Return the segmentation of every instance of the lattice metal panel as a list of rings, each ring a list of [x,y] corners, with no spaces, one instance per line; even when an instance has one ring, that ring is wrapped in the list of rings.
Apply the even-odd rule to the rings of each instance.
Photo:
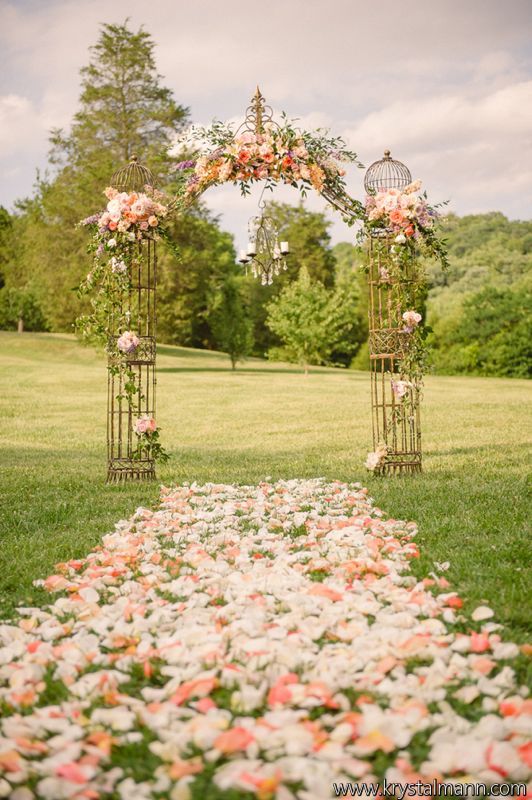
[[[374,451],[382,443],[388,447],[388,454],[378,472],[382,474],[393,474],[407,472],[420,472],[422,463],[420,415],[420,390],[415,381],[409,381],[402,369],[402,361],[407,353],[409,345],[409,334],[404,331],[401,302],[401,284],[410,280],[408,273],[397,277],[389,274],[389,250],[392,244],[392,239],[370,237],[368,241],[369,272],[368,277],[369,299],[369,336],[373,440]],[[394,382],[406,379],[411,384],[402,398],[398,398],[393,390]]]

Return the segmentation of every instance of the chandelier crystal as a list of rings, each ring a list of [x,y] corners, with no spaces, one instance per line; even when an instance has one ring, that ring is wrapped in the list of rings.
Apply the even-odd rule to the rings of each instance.
[[[289,244],[285,241],[279,242],[278,230],[272,218],[263,213],[251,218],[248,224],[248,241],[247,250],[240,250],[238,261],[247,268],[250,264],[253,276],[261,281],[262,285],[272,285],[274,277],[287,269],[287,263],[286,258],[289,253]]]

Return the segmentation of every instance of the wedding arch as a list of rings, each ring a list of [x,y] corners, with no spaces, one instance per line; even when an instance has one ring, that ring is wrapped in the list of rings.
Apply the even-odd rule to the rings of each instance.
[[[405,165],[391,158],[389,150],[365,172],[366,199],[363,204],[348,193],[344,179],[344,162],[358,163],[356,153],[349,151],[340,137],[332,138],[322,131],[302,131],[284,116],[277,122],[258,87],[239,129],[217,122],[208,128],[192,128],[176,145],[188,156],[173,167],[179,177],[177,195],[171,199],[155,188],[153,174],[133,156],[129,164],[115,172],[106,191],[107,209],[82,221],[95,231],[88,249],[93,255],[93,266],[80,290],[91,294],[92,312],[78,320],[85,335],[105,341],[108,360],[107,482],[155,478],[155,462],[168,457],[160,441],[156,418],[156,334],[157,244],[163,238],[172,244],[165,220],[184,211],[211,186],[231,182],[245,195],[256,181],[270,188],[282,182],[297,188],[304,197],[308,189],[316,190],[349,224],[362,223],[358,236],[365,244],[369,299],[369,347],[373,441],[373,451],[369,453],[365,467],[379,474],[419,472],[422,466],[420,407],[427,330],[420,309],[424,296],[425,282],[421,256],[435,256],[446,264],[445,248],[435,231],[436,214]],[[257,263],[269,282],[288,248],[287,243],[277,244]],[[259,221],[255,236],[241,262],[255,261],[260,246]]]

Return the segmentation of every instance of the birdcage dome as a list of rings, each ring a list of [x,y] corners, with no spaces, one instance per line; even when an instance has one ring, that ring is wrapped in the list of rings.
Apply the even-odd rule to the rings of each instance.
[[[392,158],[389,150],[385,150],[383,158],[370,165],[366,172],[364,180],[364,187],[366,192],[371,193],[393,188],[402,190],[412,182],[412,177],[408,168],[401,162]]]
[[[146,167],[139,163],[137,155],[133,155],[129,163],[115,172],[111,179],[111,186],[120,191],[130,192],[134,191],[138,192],[143,190],[146,185],[154,186],[155,179],[152,172]]]

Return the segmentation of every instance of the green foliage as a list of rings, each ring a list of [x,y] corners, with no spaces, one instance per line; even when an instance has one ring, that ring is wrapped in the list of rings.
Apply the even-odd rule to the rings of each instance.
[[[20,323],[26,331],[44,331],[48,330],[47,322],[43,314],[40,302],[32,288],[22,289],[4,286],[0,291],[0,330],[16,330]]]
[[[229,274],[219,288],[215,297],[211,313],[210,323],[216,341],[220,348],[229,355],[233,369],[237,368],[236,364],[250,354],[253,346],[252,319],[250,319],[249,312],[244,301],[241,285],[243,279]]]
[[[307,373],[309,364],[330,364],[333,352],[337,349],[349,350],[352,346],[349,337],[354,324],[354,310],[349,305],[349,297],[343,289],[328,291],[320,281],[312,281],[307,268],[302,266],[298,279],[284,288],[279,296],[267,306],[267,326],[278,336],[282,343],[281,348],[272,348],[269,352],[269,358],[282,359],[302,365]]]
[[[532,295],[526,290],[488,287],[470,296],[464,301],[459,314],[455,315],[441,333],[439,342],[440,352],[438,363],[441,372],[471,372],[477,374],[526,377],[532,376]]]
[[[158,313],[157,326],[159,339],[164,342],[202,348],[215,348],[216,342],[210,324],[209,316],[217,286],[235,271],[235,253],[231,236],[221,231],[215,221],[208,215],[192,212],[185,215],[179,214],[168,221],[169,233],[179,245],[180,256],[178,260],[171,252],[160,249],[158,260],[158,286],[157,293]]]
[[[31,279],[42,298],[45,316],[54,330],[71,330],[74,320],[88,308],[87,300],[77,296],[76,288],[88,270],[86,232],[75,227],[79,220],[102,207],[104,188],[109,184],[112,173],[134,153],[158,175],[166,173],[169,160],[165,154],[172,138],[187,118],[187,111],[175,103],[169,90],[161,86],[153,55],[154,43],[145,30],[134,31],[124,25],[103,25],[99,38],[91,53],[90,63],[81,70],[82,86],[79,111],[75,115],[70,131],[53,130],[51,136],[50,171],[37,177],[34,198],[18,203],[19,227],[17,241],[21,271],[19,286]]]
[[[429,321],[434,331],[434,362],[436,370],[442,373],[462,373],[509,376],[529,376],[531,371],[530,330],[532,255],[532,221],[511,221],[498,212],[459,218],[451,214],[444,220],[450,260],[450,270],[445,276],[435,264],[428,265],[432,287],[429,293],[427,308]]]

